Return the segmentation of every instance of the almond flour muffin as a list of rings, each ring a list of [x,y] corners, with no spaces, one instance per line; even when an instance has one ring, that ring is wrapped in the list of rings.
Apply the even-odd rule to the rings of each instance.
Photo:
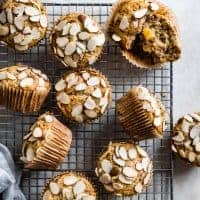
[[[140,140],[157,137],[161,138],[166,127],[165,123],[168,118],[168,116],[163,105],[159,99],[155,97],[152,93],[150,93],[148,89],[141,86],[137,86],[128,91],[124,96],[120,98],[117,102],[116,108],[118,113],[118,118],[126,132],[135,140]]]
[[[145,151],[139,146],[131,143],[119,142],[121,143],[110,143],[106,151],[105,150],[99,158],[97,163],[97,167],[95,171],[97,176],[99,180],[104,186],[106,190],[116,195],[122,196],[133,195],[140,193],[148,186],[151,180],[153,167],[152,162]]]
[[[0,69],[0,105],[3,105],[10,109],[14,111],[25,113],[30,112],[35,112],[39,110],[46,98],[50,90],[51,86],[48,77],[40,71],[40,70],[29,67],[25,65],[20,65],[7,67],[6,68]]]
[[[105,40],[105,36],[100,27],[98,23],[85,14],[81,13],[71,13],[67,15],[60,18],[57,22],[51,33],[50,38],[51,49],[59,60],[66,66],[72,68],[83,68],[88,66],[88,64],[93,64],[101,54],[102,50]]]
[[[98,118],[105,113],[111,103],[112,97],[111,87],[105,76],[98,71],[93,69],[88,68],[83,71],[69,72],[64,75],[55,85],[57,105],[65,116],[71,121],[82,123],[86,122],[90,122],[90,121]]]
[[[47,112],[40,116],[37,120],[31,127],[29,133],[24,137],[24,141],[22,151],[22,155],[21,160],[25,163],[25,168],[34,169],[50,169],[55,170],[65,158],[69,150],[71,143],[72,139],[72,135],[71,131],[53,116],[53,114]]]
[[[139,67],[144,68],[160,67],[164,63],[177,60],[180,56],[181,52],[179,37],[179,32],[176,18],[172,10],[162,3],[158,1],[154,0],[119,0],[113,7],[109,18],[107,23],[108,29],[108,33],[113,40],[119,43],[122,49],[122,54],[133,64]]]
[[[92,184],[84,175],[78,173],[72,172],[65,172],[56,176],[47,183],[43,191],[41,200],[65,200],[63,199],[70,200],[96,200],[96,193],[94,188]]]
[[[0,5],[0,40],[8,46],[16,50],[20,51],[24,51],[29,49],[37,45],[40,40],[43,39],[46,33],[47,25],[47,14],[46,10],[39,0],[8,0]]]
[[[172,137],[172,149],[176,155],[177,155],[186,162],[196,166],[200,166],[200,113],[190,113],[192,114],[187,114],[183,117],[179,119],[174,128],[173,134]]]

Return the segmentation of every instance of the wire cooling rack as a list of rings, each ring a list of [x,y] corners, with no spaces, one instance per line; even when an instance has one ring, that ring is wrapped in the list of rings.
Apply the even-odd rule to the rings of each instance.
[[[173,179],[172,158],[169,139],[172,126],[172,63],[166,65],[164,68],[155,70],[141,70],[133,67],[120,55],[119,47],[115,44],[107,42],[101,59],[93,66],[101,71],[105,74],[112,85],[113,91],[113,98],[112,105],[107,114],[106,114],[98,120],[88,125],[81,125],[69,124],[61,115],[56,108],[55,97],[55,92],[53,88],[48,99],[39,113],[30,114],[24,115],[10,111],[0,106],[0,141],[8,146],[11,151],[18,166],[23,168],[22,164],[19,160],[21,153],[22,139],[31,125],[39,115],[48,110],[52,111],[59,119],[73,130],[73,141],[69,155],[57,171],[35,171],[23,170],[21,187],[28,200],[35,200],[39,199],[42,189],[47,180],[61,171],[70,170],[76,170],[84,173],[95,183],[99,196],[100,200],[124,199],[131,200],[173,200],[173,190],[172,183]],[[125,141],[129,140],[128,136],[124,133],[117,119],[115,107],[116,99],[120,98],[128,89],[135,85],[140,84],[147,87],[153,91],[162,101],[165,105],[170,115],[170,119],[167,130],[165,132],[163,139],[153,139],[140,142],[140,145],[145,148],[153,160],[154,166],[154,175],[150,187],[138,196],[125,198],[115,197],[108,194],[98,182],[95,176],[94,172],[96,160],[100,152],[108,145],[109,141]],[[48,49],[47,40],[43,40],[37,47],[25,53],[13,52],[2,45],[0,47],[0,67],[8,66],[17,63],[24,63],[39,68],[47,74],[50,78],[53,85],[66,70],[58,61],[54,59]],[[75,11],[79,11],[84,12],[93,17],[103,25],[111,8],[111,4],[94,4],[48,3],[43,1],[47,8],[50,21],[55,21],[58,16]]]

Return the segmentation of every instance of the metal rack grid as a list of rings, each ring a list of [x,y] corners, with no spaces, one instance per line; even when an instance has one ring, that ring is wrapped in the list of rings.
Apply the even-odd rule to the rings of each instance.
[[[6,144],[9,148],[14,156],[15,160],[19,167],[23,167],[19,160],[21,153],[22,139],[31,125],[39,115],[48,110],[53,111],[56,116],[73,130],[73,141],[69,155],[57,171],[35,171],[23,170],[23,173],[21,186],[26,197],[31,200],[38,200],[42,189],[49,178],[62,171],[69,170],[74,170],[84,172],[95,184],[101,200],[122,199],[132,200],[136,199],[141,200],[173,200],[173,188],[172,183],[173,179],[172,158],[169,139],[172,126],[172,63],[166,65],[164,68],[155,70],[141,70],[133,67],[122,57],[118,46],[108,41],[101,59],[93,66],[101,71],[105,74],[112,85],[113,91],[113,98],[112,105],[109,110],[104,116],[92,123],[87,125],[80,125],[70,124],[61,116],[55,105],[54,90],[53,88],[46,102],[39,113],[23,115],[19,113],[15,113],[0,106],[0,142]],[[124,133],[116,117],[115,104],[116,100],[124,94],[130,87],[140,84],[147,87],[153,91],[162,101],[166,107],[170,115],[170,119],[167,130],[165,132],[163,139],[153,139],[140,142],[140,145],[146,149],[153,161],[154,165],[154,176],[150,187],[138,196],[125,198],[115,197],[108,194],[98,182],[95,176],[94,171],[96,160],[102,149],[108,145],[109,141],[125,141],[129,140],[128,136]],[[39,68],[49,76],[53,84],[58,80],[60,75],[67,70],[58,61],[54,59],[48,49],[47,40],[43,40],[37,47],[25,53],[13,52],[4,46],[0,45],[0,67],[7,66],[20,62],[26,64]],[[103,25],[111,8],[111,4],[73,4],[46,3],[50,0],[46,0],[45,4],[49,14],[49,21],[55,21],[57,17],[66,13],[76,11],[84,12],[92,16]]]

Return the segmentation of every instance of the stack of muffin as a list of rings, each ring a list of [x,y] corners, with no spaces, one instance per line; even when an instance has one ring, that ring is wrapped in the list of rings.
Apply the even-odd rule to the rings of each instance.
[[[106,38],[102,29],[96,21],[84,13],[70,13],[59,18],[51,29],[48,40],[53,55],[69,69],[55,84],[57,106],[64,116],[70,121],[78,123],[88,123],[102,116],[109,108],[112,98],[111,86],[105,75],[95,69],[89,68],[101,55]],[[107,149],[97,159],[96,175],[107,191],[122,196],[138,194],[150,184],[153,170],[152,162],[147,153],[140,146],[135,143],[141,140],[152,138],[162,138],[168,116],[162,103],[153,93],[143,86],[135,86],[116,102],[116,108],[119,120],[127,134],[131,135],[132,141],[128,142],[121,141],[114,143],[110,142]],[[107,35],[115,42],[119,43],[122,54],[129,62],[140,68],[160,68],[164,63],[177,60],[181,53],[179,38],[179,32],[175,16],[171,9],[162,3],[154,0],[120,0],[113,5],[106,24]],[[56,170],[66,156],[70,148],[72,137],[72,132],[49,111],[38,117],[24,138],[21,160],[25,163],[25,168],[34,169],[47,169]],[[44,37],[47,31],[47,13],[45,7],[37,0],[9,0],[2,3],[0,7],[0,40],[10,48],[19,51],[25,51],[37,45]],[[47,76],[39,70],[21,64],[0,69],[0,104],[17,112],[27,113],[39,111],[51,88],[51,84]],[[42,200],[69,199],[95,200],[97,195],[93,185],[83,174],[74,172],[65,172],[55,177],[46,184],[42,194]],[[200,113],[187,115],[178,121],[174,132],[172,149],[184,159],[192,163],[200,166],[200,125]]]

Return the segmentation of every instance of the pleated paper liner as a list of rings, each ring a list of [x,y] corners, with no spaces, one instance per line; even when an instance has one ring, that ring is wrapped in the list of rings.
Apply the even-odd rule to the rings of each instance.
[[[85,70],[83,69],[88,68],[89,64],[90,63],[86,62],[81,63],[77,62],[77,66],[78,67],[74,68],[66,64],[63,59],[65,59],[60,57],[55,53],[55,51],[53,45],[53,37],[52,37],[55,32],[56,32],[55,27],[59,22],[69,17],[73,17],[78,18],[79,15],[82,15],[90,17],[94,22],[98,24],[100,30],[105,34],[103,29],[99,23],[91,16],[88,15],[84,13],[78,12],[73,12],[69,13],[65,13],[67,14],[57,18],[54,23],[51,23],[49,27],[46,35],[48,42],[49,45],[48,46],[50,51],[55,57],[58,61],[59,61],[66,67],[73,70],[76,69],[80,69]],[[96,59],[94,63],[93,64],[98,61],[101,57],[103,53],[103,46],[101,46],[95,56]]]
[[[98,70],[92,68],[89,68],[85,69],[78,69],[74,71],[71,71],[71,70],[63,75],[62,78],[67,76],[69,74],[73,72],[76,72],[85,71],[90,73],[91,71],[94,77],[94,75],[100,78],[105,80],[107,87],[108,88],[110,89],[110,93],[108,99],[108,104],[106,108],[103,113],[102,115],[102,113],[98,113],[97,117],[95,118],[91,118],[91,119],[89,118],[82,122],[82,123],[87,124],[94,121],[98,119],[107,112],[108,112],[109,109],[112,102],[112,88],[109,81],[108,80],[105,76],[104,74],[103,74]],[[65,108],[65,104],[63,108],[62,104],[58,103],[58,101],[57,100],[57,105],[58,107],[62,113],[70,122],[75,123],[81,123],[76,121],[71,117],[71,111],[69,114],[69,111]]]
[[[143,109],[143,106],[140,100],[131,93],[133,92],[128,92],[127,94],[117,101],[117,109],[119,121],[120,121],[124,129],[133,139],[138,141],[140,140],[152,138],[157,137],[161,137],[161,135],[157,133],[157,129],[153,125],[153,118],[148,114],[146,110]]]
[[[67,128],[60,122],[54,117],[51,128],[46,130],[48,135],[45,139],[43,146],[39,147],[36,151],[36,153],[35,157],[32,162],[25,163],[25,168],[38,169],[50,169],[54,170],[57,169],[66,156],[70,148],[71,143],[72,139],[72,135],[71,131]],[[42,163],[44,165],[41,167]]]
[[[48,90],[44,92],[44,91],[41,92],[33,90],[25,90],[18,87],[14,88],[13,86],[9,86],[8,84],[1,84],[0,87],[0,92],[1,96],[0,100],[0,104],[5,106],[10,109],[17,112],[27,113],[30,112],[34,112],[38,111],[41,107],[47,96],[49,91]]]
[[[43,189],[41,193],[41,200],[49,200],[49,195],[52,195],[50,191],[47,194],[47,192],[49,189],[49,185],[51,181],[59,181],[57,180],[61,179],[60,184],[61,185],[62,185],[61,180],[62,182],[62,177],[65,175],[73,176],[83,178],[85,181],[84,182],[86,185],[87,190],[86,190],[89,194],[95,196],[97,200],[98,198],[97,199],[97,194],[96,190],[97,191],[95,186],[83,173],[71,171],[67,171],[63,172],[53,177],[52,179],[48,180]]]

